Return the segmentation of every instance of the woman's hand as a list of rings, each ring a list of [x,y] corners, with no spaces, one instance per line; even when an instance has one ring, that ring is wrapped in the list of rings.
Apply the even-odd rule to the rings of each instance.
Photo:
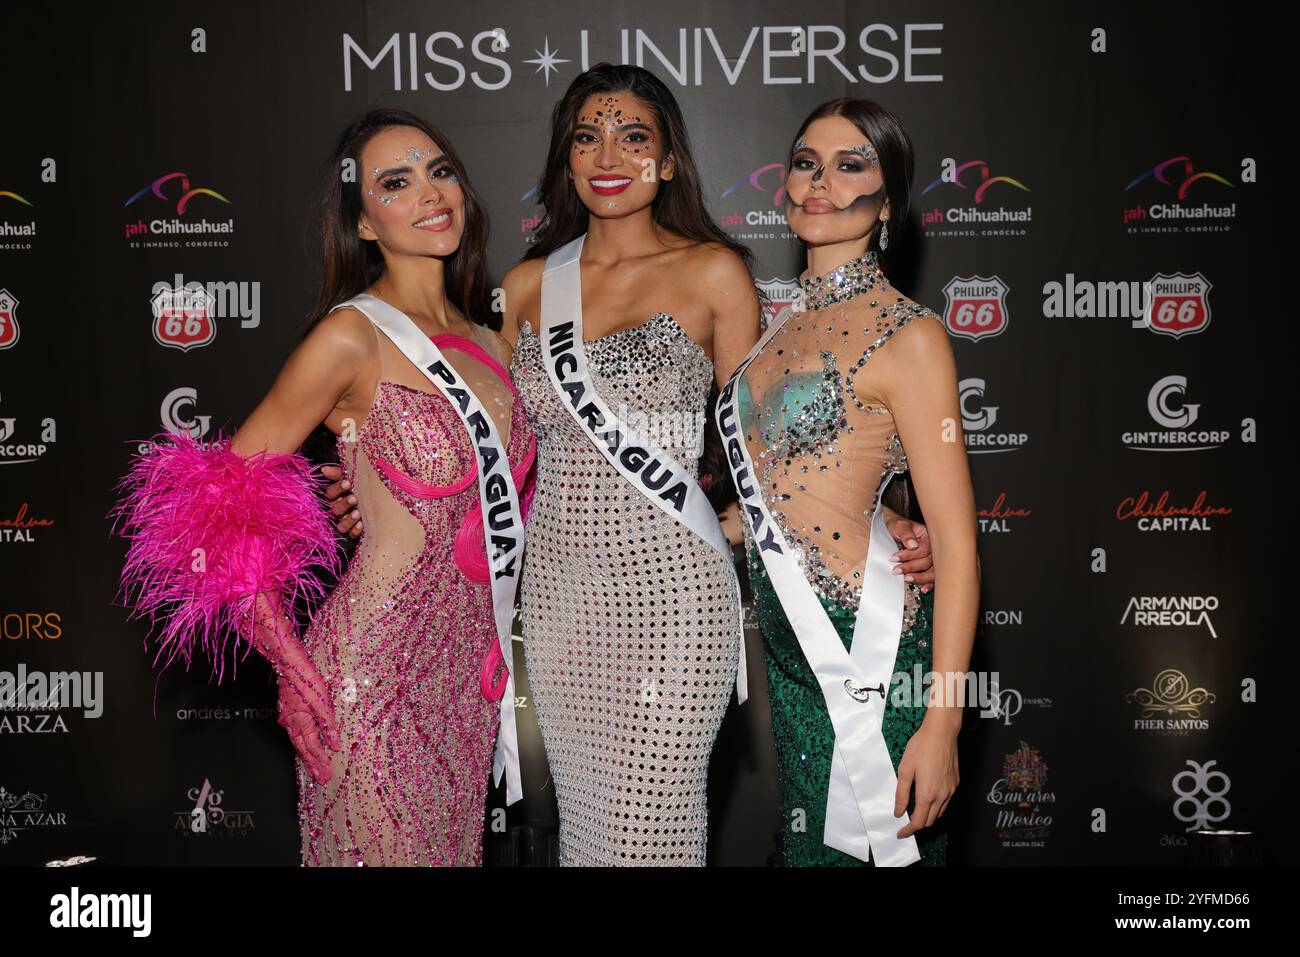
[[[908,824],[897,833],[898,838],[904,838],[925,827],[932,826],[944,812],[959,783],[957,744],[957,728],[950,724],[924,721],[909,741],[899,767],[894,816],[900,817],[907,808],[910,791],[915,783],[916,801]]]
[[[343,477],[343,470],[338,465],[326,465],[321,468],[322,474],[333,482],[325,489],[325,496],[336,519],[336,526],[339,531],[357,540],[363,533],[362,520],[356,507],[357,501],[355,494],[351,494],[351,483]]]
[[[730,544],[735,545],[743,542],[744,536],[738,501],[734,501],[717,515],[727,539]]]
[[[904,579],[918,583],[922,592],[930,592],[935,580],[932,555],[928,531],[923,524],[911,521],[886,508],[885,526],[901,550],[890,555],[890,562],[895,563],[893,573],[908,576]]]
[[[291,681],[281,678],[279,682],[278,708],[279,712],[277,723],[286,729],[293,745],[317,784],[325,784],[332,775],[331,761],[322,742],[322,725],[310,706]],[[340,750],[337,729],[326,733],[332,738],[330,746],[335,750]]]

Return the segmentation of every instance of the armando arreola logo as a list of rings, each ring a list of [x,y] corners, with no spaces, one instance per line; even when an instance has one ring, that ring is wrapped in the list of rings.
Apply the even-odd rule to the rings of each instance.
[[[154,318],[152,328],[154,338],[160,345],[185,351],[207,345],[215,339],[218,319],[238,318],[242,328],[257,328],[260,324],[260,282],[210,282],[205,285],[195,281],[186,283],[182,274],[176,273],[172,284],[158,282],[153,285],[150,302]]]

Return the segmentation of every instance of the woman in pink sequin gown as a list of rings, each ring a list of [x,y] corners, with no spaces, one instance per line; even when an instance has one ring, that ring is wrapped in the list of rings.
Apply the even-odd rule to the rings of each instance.
[[[487,217],[450,143],[428,123],[402,111],[376,110],[347,127],[337,144],[323,198],[323,283],[310,330],[285,363],[273,386],[233,438],[204,443],[187,436],[162,436],[133,465],[118,512],[130,547],[123,577],[139,612],[165,622],[159,655],[188,662],[194,649],[210,654],[219,680],[231,652],[246,640],[271,661],[279,678],[280,720],[295,746],[302,864],[310,866],[479,865],[487,794],[505,687],[480,502],[479,457],[493,449],[480,433],[473,446],[459,410],[388,336],[428,336],[494,424],[523,511],[536,441],[506,370],[511,356],[491,306],[485,268]],[[338,544],[309,463],[296,450],[321,423],[332,431],[368,533],[300,641],[293,615],[294,598],[321,591],[315,568],[336,566]],[[339,176],[350,164],[356,177]]]
[[[481,690],[480,672],[498,641],[485,556],[476,461],[464,424],[451,404],[362,313],[345,301],[334,305],[319,325],[337,321],[370,341],[366,352],[376,376],[365,418],[341,416],[335,429],[341,461],[367,532],[342,579],[313,618],[303,642],[328,689],[343,747],[327,754],[330,776],[321,782],[309,754],[297,758],[302,859],[305,865],[476,865],[481,863],[484,815],[500,707]],[[468,233],[483,226],[483,218],[451,148],[430,128],[388,126],[382,113],[352,135],[343,153],[361,158],[365,240],[377,233],[386,271],[364,289],[418,319],[424,305],[438,302],[419,260],[425,233],[444,215]],[[430,337],[496,421],[520,491],[535,454],[535,440],[505,367],[510,355],[498,333],[446,309],[451,330]],[[460,240],[476,243],[481,264],[481,233]]]
[[[345,748],[332,756],[332,776],[322,784],[315,783],[303,758],[298,759],[302,853],[306,864],[477,864],[481,862],[483,821],[499,708],[480,691],[480,668],[497,639],[488,584],[470,580],[453,559],[454,541],[467,517],[480,508],[476,468],[461,420],[443,397],[402,383],[394,369],[407,361],[382,335],[377,340],[385,366],[368,416],[353,441],[338,439],[346,476],[358,492],[366,534],[343,578],[313,620],[304,642],[330,689]],[[508,453],[513,466],[526,470],[533,455],[532,433],[504,369],[474,341],[443,334],[432,338],[487,404],[498,397],[509,419]],[[472,361],[491,368],[476,377]]]

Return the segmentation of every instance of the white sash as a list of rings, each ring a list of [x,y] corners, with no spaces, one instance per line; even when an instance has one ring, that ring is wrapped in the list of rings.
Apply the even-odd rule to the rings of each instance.
[[[611,465],[646,498],[721,554],[735,583],[737,628],[740,653],[736,684],[738,702],[743,704],[747,698],[747,673],[740,591],[733,553],[715,513],[698,481],[686,472],[672,456],[656,447],[644,434],[631,429],[613,413],[593,385],[588,370],[583,341],[583,313],[579,259],[586,234],[581,235],[547,257],[541,284],[540,342],[546,370],[564,406]]]
[[[900,840],[895,834],[910,820],[905,809],[901,820],[892,815],[898,780],[882,731],[886,695],[890,686],[900,638],[904,604],[903,576],[891,574],[888,558],[894,545],[884,523],[882,502],[875,510],[851,647],[848,652],[761,495],[736,408],[736,387],[748,366],[789,317],[789,311],[766,331],[720,392],[716,416],[743,511],[776,594],[823,693],[836,736],[827,803],[824,844],[865,861],[871,855],[879,866],[905,866],[921,859],[914,834]],[[882,495],[893,474],[886,475],[878,491]]]
[[[512,624],[516,591],[524,548],[524,528],[518,493],[513,481],[508,454],[490,414],[433,342],[409,317],[385,301],[367,294],[361,294],[333,308],[354,307],[363,313],[383,332],[450,402],[465,426],[478,458],[479,489],[486,549],[491,576],[494,615],[503,663],[507,670],[506,688],[500,703],[500,724],[493,766],[495,783],[499,785],[504,771],[507,783],[507,806],[522,798],[514,703]]]

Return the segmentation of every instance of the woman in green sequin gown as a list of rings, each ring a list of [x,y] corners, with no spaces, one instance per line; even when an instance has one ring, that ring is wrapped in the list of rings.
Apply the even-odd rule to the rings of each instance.
[[[872,866],[822,843],[835,734],[820,689],[751,541],[746,547],[753,603],[762,634],[773,732],[776,745],[783,798],[783,855],[785,866]],[[923,674],[930,670],[932,660],[931,595],[922,593],[914,625],[901,638],[893,674],[911,674],[918,663]],[[898,706],[888,699],[882,728],[896,773],[905,748],[924,717],[924,707]],[[916,833],[922,866],[946,865],[947,835],[942,817],[937,824]],[[847,650],[851,643],[856,613],[833,600],[820,599]]]
[[[794,142],[787,177],[786,218],[809,249],[809,275],[801,278],[794,311],[745,369],[737,384],[736,409],[753,466],[754,484],[846,650],[851,648],[875,512],[888,481],[910,470],[903,439],[924,453],[925,473],[913,476],[934,540],[936,571],[950,569],[929,595],[914,582],[905,584],[900,632],[881,730],[896,775],[914,740],[907,773],[914,776],[907,809],[922,867],[945,865],[948,845],[942,814],[957,783],[956,740],[962,712],[946,707],[928,721],[924,695],[901,694],[934,666],[936,606],[941,610],[942,672],[967,670],[978,605],[978,559],[975,553],[975,510],[962,436],[951,347],[940,317],[891,288],[881,266],[882,226],[896,214],[904,222],[912,170],[911,146],[892,114],[866,101],[834,101],[813,111]],[[762,636],[784,805],[783,850],[787,866],[874,866],[823,843],[836,734],[821,687],[774,590],[747,520],[743,525],[754,606]],[[931,424],[949,418],[958,423],[955,439],[939,440]],[[892,338],[910,325],[906,347],[890,349]],[[917,810],[923,779],[933,799]],[[880,783],[892,799],[897,780]],[[815,264],[839,266],[818,275]]]

